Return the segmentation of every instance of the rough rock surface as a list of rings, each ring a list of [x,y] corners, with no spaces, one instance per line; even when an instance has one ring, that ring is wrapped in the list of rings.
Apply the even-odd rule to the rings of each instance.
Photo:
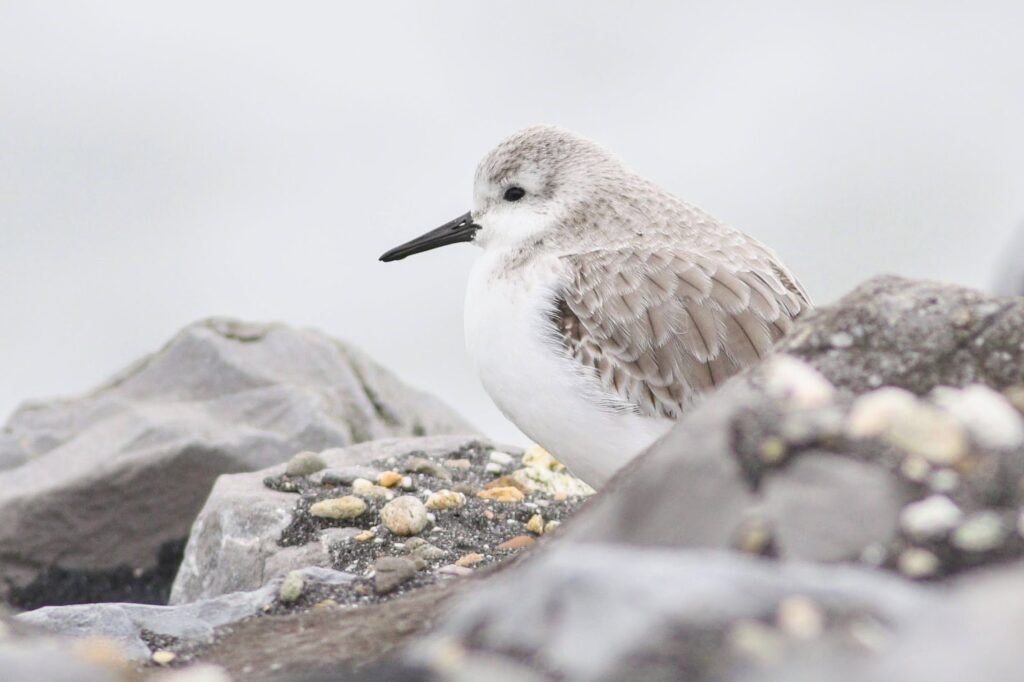
[[[459,599],[441,626],[405,656],[409,661],[442,671],[446,660],[459,656],[482,679],[493,679],[484,671],[521,670],[526,679],[616,680],[684,679],[693,681],[735,679],[756,665],[780,659],[810,645],[854,653],[863,647],[857,638],[867,631],[878,640],[890,637],[892,625],[909,621],[933,601],[930,591],[870,569],[766,561],[724,552],[628,549],[621,546],[566,543],[499,576]]]
[[[1020,361],[1024,348],[1024,300],[1020,297],[996,298],[959,286],[889,276],[871,279],[834,304],[814,310],[802,317],[790,335],[780,343],[778,349],[807,361],[837,386],[859,393],[885,385],[901,387],[920,395],[940,386],[962,386],[976,382],[1000,389],[1024,383],[1024,364]]]
[[[116,643],[129,660],[148,660],[158,643],[165,646],[169,641],[186,640],[192,645],[212,641],[216,628],[231,624],[258,613],[272,604],[278,596],[283,576],[279,576],[259,589],[248,592],[237,592],[178,606],[165,606],[124,603],[89,604],[45,607],[19,614],[17,620],[63,636],[80,637],[102,636]],[[353,575],[322,568],[307,568],[298,572],[308,589],[315,585],[337,585],[351,582]]]
[[[561,473],[556,488],[528,490],[514,478],[518,472],[532,471],[531,481],[544,478],[538,473],[558,464],[549,458],[537,466],[519,466],[518,451],[469,437],[437,436],[414,439],[388,439],[320,452],[327,468],[307,476],[288,476],[286,463],[257,472],[221,476],[196,520],[171,595],[171,603],[182,603],[242,590],[253,590],[272,577],[303,566],[329,566],[354,573],[362,577],[354,589],[327,596],[346,603],[375,601],[379,593],[392,593],[400,585],[388,583],[389,590],[367,589],[383,581],[372,581],[377,560],[398,557],[414,560],[420,569],[414,577],[406,575],[401,588],[421,587],[442,578],[462,575],[515,554],[518,548],[503,548],[502,543],[522,534],[539,535],[526,527],[536,515],[553,524],[572,513],[583,501],[583,496],[556,495],[566,487],[581,491],[579,482]],[[449,488],[451,502],[426,511],[426,524],[410,535],[408,528],[390,531],[384,510],[404,497],[424,503]],[[364,511],[354,518],[336,519],[310,513],[320,500],[362,498]],[[514,485],[518,498],[514,503],[485,499],[480,495]],[[372,483],[361,475],[387,481],[389,472],[402,474],[394,490]],[[361,474],[355,478],[337,475],[346,470]],[[478,562],[465,560],[472,553],[480,554]],[[495,469],[495,459],[505,463]]]
[[[207,320],[187,327],[159,351],[147,357],[101,387],[79,398],[25,404],[8,420],[0,439],[0,504],[0,593],[23,605],[124,596],[158,601],[166,596],[167,573],[157,560],[163,548],[172,572],[177,556],[173,544],[182,540],[218,474],[266,467],[299,452],[386,437],[471,431],[459,417],[435,399],[407,387],[362,354],[319,332],[222,320]],[[157,582],[148,593],[138,583]]]

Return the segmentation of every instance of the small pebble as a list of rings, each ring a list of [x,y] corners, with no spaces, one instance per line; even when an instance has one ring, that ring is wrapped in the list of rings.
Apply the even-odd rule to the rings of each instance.
[[[529,531],[541,536],[544,532],[544,517],[540,514],[534,514],[527,522],[526,526]]]
[[[427,561],[437,561],[447,556],[447,551],[425,541],[422,542],[415,545],[410,544],[409,552],[413,555]],[[419,538],[413,538],[417,540],[422,540]]]
[[[961,389],[946,387],[935,388],[932,395],[934,402],[949,412],[968,430],[975,441],[984,448],[993,449],[1015,449],[1024,443],[1024,420],[1008,399],[998,392],[982,384],[974,384]]]
[[[342,485],[351,486],[356,480],[361,478],[374,481],[380,472],[368,466],[353,465],[345,467],[324,469],[320,477],[322,484],[335,486]]]
[[[473,569],[465,566],[461,566],[454,564],[449,564],[439,568],[436,572],[440,575],[449,575],[462,577],[473,574]]]
[[[509,503],[521,501],[525,498],[524,493],[517,488],[510,486],[502,486],[483,490],[476,493],[477,497],[504,503]]]
[[[417,569],[415,562],[410,559],[402,557],[380,557],[374,563],[374,589],[377,594],[386,594],[392,592],[416,575]]]
[[[562,471],[565,467],[543,448],[537,445],[527,448],[521,459],[521,463],[525,467],[545,469],[552,471]]]
[[[504,471],[504,467],[496,463],[492,462],[488,462],[485,466],[485,472],[493,474],[498,474]]]
[[[810,409],[824,407],[832,402],[835,392],[833,385],[818,371],[803,361],[788,355],[775,355],[764,364],[765,390],[768,394],[792,409]]]
[[[771,436],[762,441],[759,448],[759,457],[765,463],[770,465],[780,463],[785,455],[787,450],[786,443],[780,438],[776,436]]]
[[[947,497],[943,495],[934,495],[904,507],[900,515],[900,527],[910,536],[921,540],[941,537],[956,527],[963,515],[958,506]]]
[[[317,472],[325,468],[326,464],[319,454],[309,451],[304,451],[296,454],[289,460],[286,466],[285,473],[290,476],[306,476]]]
[[[446,467],[451,469],[466,470],[470,469],[472,464],[470,460],[462,458],[448,459],[444,463]]]
[[[389,489],[375,484],[367,479],[357,478],[351,485],[353,494],[363,497],[381,499],[392,499],[395,494]]]
[[[561,524],[561,522],[557,520],[550,520],[545,523],[544,527],[543,534],[549,534],[555,531]]]
[[[939,560],[931,551],[914,547],[903,550],[898,559],[898,567],[900,572],[911,578],[926,578],[935,575],[939,568]]]
[[[951,539],[952,544],[959,549],[969,552],[986,552],[998,548],[1006,537],[1006,531],[999,515],[991,511],[983,511],[972,514],[955,530]]]
[[[918,483],[923,482],[928,476],[931,471],[931,466],[925,458],[917,455],[909,455],[901,461],[900,471],[907,480]]]
[[[405,461],[404,469],[408,473],[418,473],[427,475],[446,480],[451,480],[451,473],[442,464],[423,457],[412,457]]]
[[[939,493],[950,493],[956,490],[960,482],[960,476],[956,471],[944,468],[933,472],[928,478],[928,484],[932,491]]]
[[[502,467],[506,467],[510,465],[515,461],[511,454],[499,451],[492,451],[489,456],[489,461]]]
[[[313,605],[312,609],[321,609],[332,608],[338,606],[338,602],[332,598],[326,598]]]
[[[776,620],[778,627],[787,634],[795,639],[806,640],[814,639],[820,636],[824,630],[825,620],[825,615],[820,607],[807,597],[797,595],[788,597],[781,601],[777,609]]]
[[[842,349],[849,348],[854,342],[853,336],[846,332],[838,332],[833,334],[829,338],[829,343],[833,348]]]
[[[301,595],[305,585],[303,576],[301,571],[293,570],[286,575],[280,585],[278,595],[280,601],[285,604],[295,602]]]
[[[353,537],[353,540],[357,542],[364,543],[373,540],[377,535],[372,531],[366,530]]]
[[[429,495],[425,504],[426,508],[432,510],[443,510],[461,508],[466,504],[467,499],[464,493],[443,489]]]
[[[428,522],[427,510],[424,504],[416,497],[407,495],[399,497],[387,503],[380,511],[381,522],[392,532],[398,535],[405,536],[415,535],[423,531]]]
[[[471,567],[476,565],[485,560],[485,558],[482,554],[476,553],[470,553],[461,557],[454,562],[455,565],[459,567]]]
[[[367,509],[366,503],[358,497],[350,495],[324,500],[312,504],[309,511],[311,515],[316,517],[342,520],[353,519],[362,515]]]
[[[733,651],[750,660],[755,661],[760,664],[775,665],[781,662],[786,652],[786,643],[781,633],[774,628],[759,621],[744,619],[733,624],[730,629],[728,635],[729,644]]]
[[[377,483],[384,488],[392,488],[400,484],[403,479],[402,475],[395,471],[384,471],[377,478]]]
[[[535,543],[534,538],[528,535],[518,535],[497,545],[497,549],[502,550],[518,550],[529,546]]]
[[[177,657],[175,653],[171,651],[161,649],[153,652],[151,657],[152,661],[158,665],[165,666],[169,664]]]

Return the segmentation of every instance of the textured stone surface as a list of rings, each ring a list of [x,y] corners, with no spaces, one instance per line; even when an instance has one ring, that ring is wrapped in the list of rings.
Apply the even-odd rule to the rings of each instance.
[[[702,680],[735,679],[748,670],[747,651],[738,640],[744,628],[767,622],[767,641],[798,649],[801,643],[782,628],[798,618],[780,618],[780,608],[796,594],[825,616],[826,632],[808,647],[834,641],[840,652],[848,628],[858,623],[895,624],[908,622],[935,600],[930,591],[877,571],[854,567],[772,562],[724,552],[630,549],[622,546],[565,544],[502,574],[459,599],[438,629],[406,653],[406,660],[444,671],[443,660],[455,650],[470,661],[478,659],[480,680],[528,661],[537,679],[608,680]],[[441,679],[464,679],[460,669]],[[878,626],[887,634],[890,626]]]
[[[865,283],[834,304],[813,310],[803,316],[790,335],[781,342],[778,349],[807,361],[838,387],[859,393],[884,385],[900,386],[920,395],[942,385],[961,386],[978,382],[999,389],[1024,383],[1024,364],[1020,361],[1024,348],[1024,297],[998,298],[955,285],[880,276]]]
[[[17,615],[19,621],[37,626],[53,633],[71,637],[102,636],[117,642],[131,660],[146,660],[152,653],[142,637],[143,630],[156,635],[197,642],[206,642],[212,638],[215,628],[239,621],[258,612],[262,608],[272,603],[277,596],[283,575],[257,590],[227,594],[210,599],[176,606],[164,606],[123,603],[110,603],[44,607]],[[298,573],[306,584],[334,584],[351,580],[352,575],[320,568],[307,568]]]
[[[43,569],[55,567],[69,571],[99,571],[116,568],[145,569],[156,565],[158,550],[169,541],[183,539],[218,474],[262,468],[285,460],[297,452],[392,436],[469,431],[467,424],[437,400],[407,387],[362,354],[318,332],[277,325],[260,325],[209,319],[186,328],[159,351],[143,359],[106,384],[81,397],[28,404],[20,408],[4,426],[0,448],[0,500],[0,583],[20,588],[32,583]]]
[[[285,465],[278,465],[261,471],[223,476],[219,478],[193,526],[182,563],[172,588],[170,602],[176,604],[238,591],[256,589],[274,575],[309,565],[327,566],[330,561],[329,546],[334,533],[300,547],[283,547],[278,544],[282,532],[290,523],[297,499],[295,495],[273,491],[262,484],[264,479],[284,473]],[[446,454],[475,439],[459,436],[438,436],[414,439],[385,439],[343,448],[332,448],[320,453],[330,470],[365,466],[372,461],[394,457],[414,451],[432,455]]]

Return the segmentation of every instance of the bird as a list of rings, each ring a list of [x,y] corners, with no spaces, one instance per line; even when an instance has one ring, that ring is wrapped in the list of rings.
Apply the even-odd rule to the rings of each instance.
[[[679,198],[634,171],[604,146],[560,127],[540,124],[512,134],[485,155],[475,171],[471,211],[384,253],[379,260],[388,262],[454,243],[469,242],[483,249],[469,273],[464,312],[465,347],[487,393],[507,419],[592,487],[601,488],[621,467],[664,435],[703,396],[741,370],[760,361],[812,305],[807,292],[773,250]]]

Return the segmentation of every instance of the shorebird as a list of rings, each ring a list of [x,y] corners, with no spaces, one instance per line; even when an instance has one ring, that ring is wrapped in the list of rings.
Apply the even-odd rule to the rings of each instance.
[[[465,304],[465,340],[485,390],[508,419],[590,485],[600,487],[625,463],[667,432],[700,396],[766,355],[811,303],[805,290],[772,250],[636,174],[604,147],[560,128],[538,125],[511,135],[485,156],[476,170],[471,211],[382,255],[380,261],[392,261],[449,244],[468,241],[484,249],[470,273]]]

